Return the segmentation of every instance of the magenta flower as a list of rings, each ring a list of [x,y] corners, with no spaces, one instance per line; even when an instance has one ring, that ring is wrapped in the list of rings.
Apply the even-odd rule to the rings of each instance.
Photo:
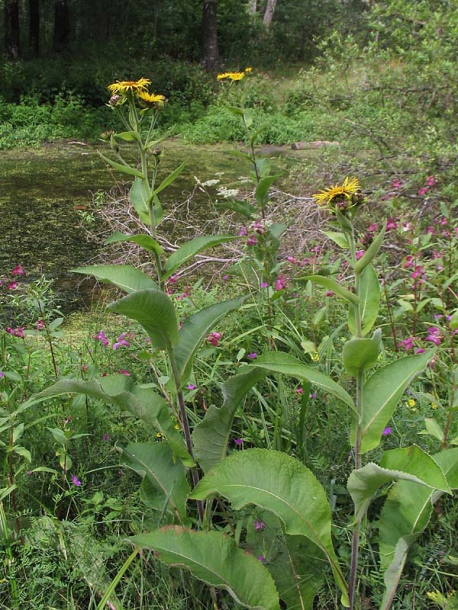
[[[6,327],[6,332],[12,335],[12,336],[24,339],[25,337],[24,331],[25,327],[20,327],[16,328]]]
[[[382,432],[382,436],[386,436],[390,435],[392,430],[391,431],[391,427],[386,427]]]
[[[102,330],[93,338],[96,340],[97,340],[101,341],[104,346],[108,346],[109,342],[103,330]]]
[[[429,176],[427,179],[426,184],[431,187],[435,185],[435,180],[434,176]]]
[[[399,189],[401,186],[401,182],[400,184],[399,180],[395,179],[392,183],[392,188],[395,189]]]
[[[241,446],[243,443],[243,439],[239,438],[235,439],[234,438],[234,442],[237,446]]]
[[[42,329],[45,328],[45,324],[44,320],[38,320],[36,323],[36,327],[38,331],[44,330]]]
[[[355,252],[356,259],[359,260],[361,259],[365,252],[364,250],[359,250]]]
[[[130,347],[130,343],[126,340],[124,338],[127,334],[128,333],[124,332],[117,338],[117,340],[113,345],[113,350],[115,350],[122,346],[126,347]]]
[[[122,369],[121,368],[118,372],[123,375],[128,376],[132,375],[126,370]]]
[[[102,438],[103,441],[109,441],[110,439],[110,435],[107,433],[105,433]]]
[[[427,187],[423,187],[418,190],[418,195],[422,196],[426,194],[428,192],[428,188]]]
[[[247,235],[247,230],[245,226],[242,226],[242,227],[239,232],[238,234],[239,236],[243,236]]]
[[[4,372],[0,371],[0,378],[4,377]]]
[[[257,241],[255,236],[254,235],[250,235],[247,241],[247,245],[249,246],[253,246],[256,245]]]
[[[261,531],[265,529],[266,528],[266,524],[261,520],[256,520],[254,523],[254,527],[255,531]]]
[[[428,334],[424,341],[433,342],[436,346],[439,346],[443,337],[442,336],[440,329],[436,327],[432,327],[428,328]]]
[[[277,279],[275,283],[275,290],[278,291],[286,288],[286,278],[280,274]]]
[[[79,486],[81,486],[81,481],[78,479],[76,475],[71,475],[71,479],[73,484],[78,487]]]
[[[197,386],[192,384],[189,384],[185,387],[189,390],[193,390],[196,389]]]
[[[268,283],[266,282],[262,282],[261,284],[261,288],[266,288],[268,287]]]
[[[257,359],[257,353],[255,352],[251,352],[253,353],[247,354],[247,358],[254,360],[256,357]]]
[[[16,290],[18,287],[18,283],[14,281],[13,281],[9,283],[8,284],[6,287],[7,290]]]
[[[397,228],[397,224],[394,218],[388,218],[386,228],[387,231],[396,229]]]
[[[399,342],[399,346],[402,347],[404,347],[405,351],[407,351],[412,348],[413,348],[414,342],[414,337],[411,336]]]
[[[296,389],[296,393],[300,395],[303,394],[303,388],[301,387]]]
[[[207,338],[207,341],[213,345],[213,346],[217,347],[222,336],[221,333],[216,332],[212,332]]]
[[[11,273],[13,275],[23,276],[24,275],[24,271],[21,265],[19,264],[15,266]]]
[[[266,560],[265,556],[261,554],[262,555],[257,556],[257,558],[260,562],[264,562]]]

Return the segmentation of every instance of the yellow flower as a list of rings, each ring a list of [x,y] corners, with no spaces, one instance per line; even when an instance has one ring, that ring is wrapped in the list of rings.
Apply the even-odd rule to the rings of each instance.
[[[416,405],[416,401],[413,399],[409,399],[407,402],[409,407],[411,407],[411,408],[415,406]]]
[[[137,92],[137,97],[147,105],[158,105],[162,106],[167,99],[162,95],[151,94],[146,91],[141,90]]]
[[[248,74],[252,72],[252,68],[250,67],[248,67],[245,69],[245,73]]]
[[[223,80],[228,79],[232,81],[239,81],[243,79],[245,75],[245,72],[228,72],[217,75],[217,80]]]
[[[342,185],[336,185],[326,189],[317,194],[313,195],[318,205],[326,207],[332,211],[339,210],[343,212],[355,206],[361,202],[360,189],[360,184],[358,179],[354,177],[350,178],[346,177]]]
[[[145,91],[147,87],[147,85],[152,84],[150,80],[145,78],[141,78],[136,81],[117,81],[107,87],[114,94],[126,94],[130,92],[135,92],[137,93]]]

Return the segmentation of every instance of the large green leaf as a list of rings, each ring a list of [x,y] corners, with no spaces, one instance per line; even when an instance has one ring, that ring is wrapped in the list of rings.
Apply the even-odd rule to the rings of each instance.
[[[183,324],[179,332],[179,341],[174,350],[174,356],[177,367],[180,385],[182,388],[190,375],[195,355],[201,343],[207,336],[215,325],[231,312],[239,309],[245,299],[242,297],[222,302],[201,310],[187,318]]]
[[[157,289],[156,283],[148,276],[141,271],[133,267],[126,265],[97,265],[77,268],[70,270],[73,272],[87,275],[91,275],[101,281],[110,283],[127,293],[135,292],[140,290],[151,289]]]
[[[265,557],[266,564],[275,581],[281,599],[287,606],[288,610],[312,610],[314,598],[324,582],[326,565],[326,558],[317,546],[304,536],[289,536],[284,534],[281,520],[270,511],[257,509],[255,518],[249,519],[246,526],[246,535],[244,548],[257,557],[261,556]],[[262,523],[264,527],[256,529],[255,522]]]
[[[368,265],[363,271],[359,280],[359,294],[360,302],[359,307],[362,324],[362,332],[363,336],[369,333],[376,321],[380,305],[380,286],[377,275],[372,265]],[[354,335],[356,334],[356,329],[354,312],[354,308],[350,308],[348,316],[348,323],[350,332]]]
[[[154,347],[170,351],[171,347],[177,344],[179,339],[178,330],[178,323],[176,313],[173,305],[168,296],[161,291],[157,290],[143,290],[131,294],[123,298],[108,305],[107,310],[116,313],[123,315],[138,322],[145,329],[149,336]]]
[[[193,436],[194,456],[205,473],[225,457],[236,409],[248,391],[259,381],[268,375],[268,371],[261,369],[245,369],[244,371],[228,379],[221,387],[224,399],[223,405],[219,408],[211,405],[208,409],[203,420],[194,428]]]
[[[119,232],[116,232],[104,242],[107,244],[122,242],[130,242],[134,243],[138,245],[149,252],[153,252],[160,255],[164,252],[162,248],[159,243],[147,234],[129,235],[123,234]]]
[[[342,603],[347,604],[347,586],[334,551],[331,538],[331,510],[324,490],[312,472],[297,460],[281,452],[261,449],[251,449],[233,454],[218,464],[202,478],[189,497],[202,500],[215,494],[220,494],[229,500],[236,511],[250,504],[254,504],[272,512],[280,518],[284,525],[286,534],[304,536],[313,542],[323,552],[331,567],[337,584],[342,592]]]
[[[150,442],[148,443],[137,443],[129,444],[123,451],[121,458],[121,463],[133,470],[142,477],[147,477],[148,481],[160,492],[162,499],[162,505],[166,504],[168,509],[173,513],[176,520],[181,523],[185,523],[187,519],[186,514],[186,500],[191,488],[186,477],[186,470],[181,461],[177,461],[168,443],[164,442]]]
[[[389,493],[382,510],[379,522],[379,546],[381,566],[384,571],[385,593],[381,606],[381,610],[386,610],[390,607],[407,558],[409,548],[422,533],[427,525],[431,516],[433,503],[438,499],[442,492],[438,492],[417,483],[402,480],[394,484]],[[434,459],[438,463],[446,477],[449,485],[453,489],[458,489],[458,449],[449,449],[434,455]]]
[[[380,352],[381,334],[381,330],[376,330],[372,339],[353,339],[345,343],[342,354],[342,358],[346,371],[351,375],[355,377],[361,372],[363,372],[372,367],[376,364]]]
[[[165,265],[165,271],[164,278],[166,278],[173,274],[178,268],[201,251],[229,241],[240,239],[238,236],[228,235],[219,235],[215,236],[204,236],[193,239],[185,243],[168,258]]]
[[[320,275],[312,275],[298,278],[298,281],[310,281],[327,289],[328,290],[333,292],[340,297],[355,305],[359,304],[359,300],[357,296],[342,286],[336,281],[330,278]]]
[[[33,404],[54,396],[72,393],[82,394],[101,400],[107,404],[111,404],[130,413],[141,420],[149,430],[153,429],[166,437],[175,454],[181,458],[186,465],[192,466],[193,462],[188,453],[180,432],[175,429],[175,421],[171,416],[167,402],[150,388],[145,388],[137,386],[130,377],[121,374],[88,381],[68,379],[63,379],[36,395],[28,403]]]
[[[130,191],[130,199],[133,206],[137,213],[143,218],[148,218],[150,200],[152,196],[149,186],[145,179],[143,179],[136,177],[132,184]]]
[[[282,352],[273,352],[261,356],[250,366],[254,366],[266,369],[272,372],[284,374],[311,382],[313,385],[331,394],[342,401],[355,412],[355,408],[353,400],[349,394],[340,386],[329,377],[313,368],[304,364],[292,356]]]
[[[362,435],[361,448],[361,454],[371,450],[379,445],[383,430],[387,425],[403,393],[414,377],[424,369],[434,354],[434,349],[424,353],[403,358],[376,371],[364,384],[362,393],[363,405],[361,420]],[[354,447],[355,441],[355,423],[354,421],[351,434],[351,442]]]
[[[171,526],[152,532],[135,536],[129,539],[133,544],[154,550],[159,559],[166,564],[188,568],[195,577],[207,583],[211,586],[227,590],[237,603],[243,607],[255,610],[279,610],[280,606],[274,582],[268,571],[258,559],[240,549],[233,539],[217,531],[193,531],[176,526]]]
[[[384,454],[380,466],[374,463],[369,463],[360,469],[352,471],[348,480],[348,489],[355,505],[355,514],[357,519],[361,519],[381,486],[394,481],[405,480],[424,485],[430,488],[444,492],[452,493],[448,483],[441,469],[437,464],[434,459],[417,446],[413,446],[386,452]]]

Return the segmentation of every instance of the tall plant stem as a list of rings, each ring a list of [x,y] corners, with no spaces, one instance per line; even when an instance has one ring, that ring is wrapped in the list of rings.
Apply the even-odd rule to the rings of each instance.
[[[362,517],[358,517],[353,528],[351,551],[351,559],[349,581],[349,596],[350,610],[354,610],[356,601],[357,591],[356,585],[359,554],[359,547],[361,524]],[[363,385],[364,377],[361,369],[356,376],[355,398],[356,416],[354,456],[355,471],[361,467],[361,425],[363,410]],[[355,335],[358,340],[363,337],[361,311],[359,302],[354,308]],[[351,231],[347,234],[349,239],[351,259],[353,268],[355,269],[357,260],[356,257],[356,245],[353,225]],[[354,288],[356,296],[360,297],[360,281],[361,271],[355,271]]]
[[[188,416],[187,413],[183,393],[180,388],[180,380],[172,349],[169,349],[168,353],[175,385],[177,392],[177,399],[179,408],[181,423],[187,449],[193,461],[195,462],[194,453]],[[196,466],[190,468],[193,486],[194,488],[199,481],[200,477]],[[200,522],[203,523],[204,517],[204,509],[201,501],[197,501],[197,506],[199,514]]]

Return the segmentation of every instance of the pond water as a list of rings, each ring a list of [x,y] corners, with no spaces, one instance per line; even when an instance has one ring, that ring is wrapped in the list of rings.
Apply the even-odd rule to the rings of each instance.
[[[48,145],[36,150],[0,152],[0,209],[3,238],[0,242],[0,276],[7,277],[16,264],[21,264],[26,273],[25,279],[31,280],[44,274],[47,279],[52,279],[65,302],[67,310],[77,308],[82,296],[75,287],[81,278],[68,272],[70,268],[85,264],[95,256],[100,245],[96,241],[88,239],[87,232],[82,225],[82,213],[90,211],[95,193],[111,189],[114,185],[113,177],[97,153],[97,148],[81,143],[66,143]],[[161,199],[167,206],[167,198],[182,198],[188,196],[195,184],[194,175],[202,181],[214,178],[217,173],[224,173],[228,182],[249,172],[246,161],[234,156],[228,147],[190,147],[171,141],[163,144],[160,180],[186,159],[187,166],[177,182],[161,194]],[[278,164],[284,166],[287,161],[279,159]],[[202,218],[207,214],[202,207]],[[202,206],[207,205],[204,197]]]

